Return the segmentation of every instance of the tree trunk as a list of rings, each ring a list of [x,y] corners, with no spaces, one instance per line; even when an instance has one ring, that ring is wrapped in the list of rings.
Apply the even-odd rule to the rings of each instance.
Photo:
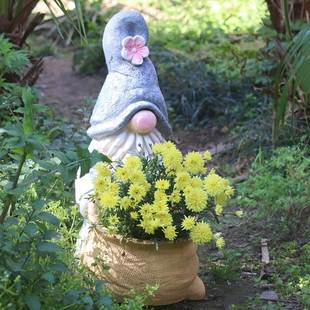
[[[285,33],[284,8],[284,0],[266,0],[267,4],[270,14],[271,23],[275,30],[279,33]],[[309,21],[310,15],[310,0],[288,0],[289,6],[289,17],[291,21],[305,20]]]

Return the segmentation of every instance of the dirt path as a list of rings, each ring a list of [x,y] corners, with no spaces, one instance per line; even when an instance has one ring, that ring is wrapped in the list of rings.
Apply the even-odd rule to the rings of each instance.
[[[41,98],[41,102],[46,104],[53,108],[56,112],[59,115],[69,119],[75,119],[80,117],[78,110],[86,106],[85,101],[88,99],[96,99],[104,81],[104,77],[100,76],[84,76],[74,72],[72,66],[72,61],[68,59],[64,59],[53,56],[44,57],[44,69],[36,85],[40,93]]]
[[[105,77],[99,76],[83,76],[73,72],[71,60],[53,57],[45,57],[44,70],[36,85],[41,95],[41,102],[45,103],[54,109],[56,114],[63,117],[69,121],[77,121],[82,115],[77,111],[86,107],[85,100],[90,98],[96,99],[103,83]],[[250,298],[254,298],[259,292],[254,283],[254,279],[243,277],[240,266],[232,279],[225,279],[219,280],[212,277],[210,270],[210,257],[218,255],[216,250],[205,248],[201,248],[199,254],[201,267],[200,274],[207,287],[208,296],[204,301],[190,302],[188,301],[173,305],[157,308],[164,310],[188,310],[193,309],[197,310],[204,309],[214,310],[221,309],[248,309],[241,306]],[[201,150],[209,149],[215,154],[229,147],[229,143],[223,134],[211,133],[201,130],[195,133],[182,131],[174,133],[176,140],[180,148],[185,151],[192,149]],[[252,234],[246,233],[247,229],[247,223],[242,221],[236,222],[231,213],[224,217],[224,237],[226,238],[227,248],[239,253],[247,253],[254,258],[258,256],[257,249],[252,248],[251,243],[253,245]],[[220,266],[221,257],[219,257],[218,261]],[[232,308],[234,304],[239,308]],[[215,257],[215,266],[217,261]],[[237,260],[239,264],[242,262]]]

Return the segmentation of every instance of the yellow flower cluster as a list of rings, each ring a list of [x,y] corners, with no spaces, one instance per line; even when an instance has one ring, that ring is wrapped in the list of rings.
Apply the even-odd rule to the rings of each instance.
[[[102,162],[95,166],[96,176],[94,183],[94,195],[101,211],[106,220],[105,224],[110,233],[117,233],[124,220],[124,214],[127,214],[127,219],[134,223],[134,227],[149,235],[155,235],[161,232],[167,240],[175,240],[178,236],[186,234],[197,244],[202,244],[214,239],[219,249],[225,245],[224,238],[214,238],[210,225],[203,221],[197,221],[197,215],[203,211],[207,212],[209,208],[214,208],[213,213],[219,216],[223,211],[223,205],[234,192],[227,180],[217,175],[213,169],[206,175],[205,161],[213,158],[208,150],[202,155],[198,152],[190,152],[184,156],[171,141],[160,144],[154,144],[152,148],[155,159],[149,168],[150,159],[144,160],[136,156],[129,156],[124,163],[115,167]],[[158,174],[154,169],[154,162],[158,167]]]
[[[217,233],[215,234],[214,235],[215,243],[218,249],[222,249],[225,245],[225,241],[221,234],[222,233]]]
[[[193,241],[193,242],[197,244],[201,244],[206,243],[212,240],[213,236],[212,229],[211,231],[210,225],[204,222],[199,222],[191,229],[190,233],[190,237]]]

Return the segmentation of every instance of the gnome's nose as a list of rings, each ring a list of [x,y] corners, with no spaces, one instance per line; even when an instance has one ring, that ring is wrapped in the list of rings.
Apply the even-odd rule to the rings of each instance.
[[[157,121],[155,114],[153,112],[146,110],[142,110],[138,112],[137,112],[132,118],[129,123],[129,128],[136,133],[142,134],[146,134],[149,133],[156,127]]]

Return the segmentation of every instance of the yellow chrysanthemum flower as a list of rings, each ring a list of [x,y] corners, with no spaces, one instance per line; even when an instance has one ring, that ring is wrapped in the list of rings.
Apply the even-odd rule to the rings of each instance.
[[[202,188],[204,185],[203,180],[200,178],[196,176],[194,178],[193,176],[190,180],[190,185],[193,187]]]
[[[190,230],[195,226],[196,222],[195,218],[192,216],[185,216],[182,222],[182,226],[181,224],[183,230]]]
[[[113,215],[109,216],[108,220],[110,224],[110,225],[114,226],[118,224],[120,220],[119,219],[117,215]]]
[[[167,226],[164,230],[164,234],[166,239],[170,240],[174,240],[175,239],[177,235],[175,226]]]
[[[167,227],[172,225],[173,221],[172,217],[170,213],[162,212],[164,213],[159,213],[155,216],[158,218],[160,227]]]
[[[173,142],[169,141],[163,143],[159,143],[153,144],[152,149],[154,154],[162,154],[168,150],[177,150],[176,146]]]
[[[166,213],[169,212],[169,209],[166,204],[160,203],[162,202],[157,202],[155,201],[152,207],[153,212],[156,213],[164,213],[162,212]]]
[[[181,200],[181,195],[180,191],[176,190],[174,190],[169,196],[169,201],[173,204],[175,203],[176,204],[180,202]]]
[[[229,199],[232,195],[233,197],[234,192],[235,192],[234,188],[228,185],[225,190],[225,194]]]
[[[130,212],[130,215],[132,219],[137,220],[139,216],[138,212],[134,211]]]
[[[209,195],[213,196],[214,198],[217,194],[218,195],[224,191],[225,190],[225,186],[223,182],[224,180],[223,178],[216,174],[214,170],[211,170],[211,171],[205,179],[204,181],[206,189]]]
[[[242,218],[244,214],[242,210],[237,210],[239,211],[235,211],[235,214],[236,216],[241,218],[241,216]]]
[[[139,157],[135,156],[129,156],[128,158],[127,156],[126,162],[125,160],[124,167],[127,169],[134,169],[141,170],[142,166],[142,163]]]
[[[225,241],[223,237],[218,237],[220,238],[216,239],[216,245],[218,249],[222,249],[225,245]]]
[[[188,187],[185,191],[185,200],[187,208],[192,211],[196,212],[200,212],[205,209],[207,205],[207,201],[208,197],[206,192],[200,188],[196,188]]]
[[[221,193],[215,196],[215,203],[220,205],[224,205],[226,202],[228,198],[225,194],[225,192],[221,192]]]
[[[170,187],[170,185],[169,181],[164,179],[159,179],[161,180],[157,180],[155,183],[155,187],[156,189],[165,191],[166,190]]]
[[[164,144],[160,143],[157,143],[152,145],[152,150],[154,154],[162,154],[162,153],[165,149],[165,148]]]
[[[176,149],[172,149],[170,150],[168,149],[162,154],[163,158],[163,163],[165,168],[167,172],[175,172],[180,170],[181,168],[182,170],[182,161],[183,157],[181,152],[180,151]]]
[[[117,205],[119,198],[118,196],[113,193],[109,192],[104,192],[100,194],[99,195],[99,199],[100,205],[104,208],[113,208]]]
[[[190,237],[193,242],[199,245],[199,244],[203,244],[208,242],[212,240],[213,236],[212,231],[209,224],[208,224],[204,222],[199,222],[191,229],[190,233]]]
[[[189,174],[186,172],[178,172],[177,174],[176,172],[175,184],[176,188],[180,190],[184,190],[186,187],[190,185],[191,178]]]
[[[128,193],[129,197],[133,199],[136,202],[140,202],[144,196],[145,196],[146,192],[144,187],[138,184],[131,184],[129,188]]]
[[[130,207],[132,203],[130,198],[128,196],[124,196],[126,197],[121,198],[120,203],[120,207],[125,210],[126,210]]]
[[[143,204],[139,211],[142,216],[144,217],[149,214],[152,214],[153,206],[151,204],[147,203],[145,204]]]
[[[154,194],[154,201],[155,205],[157,203],[164,205],[166,205],[168,200],[168,198],[166,194],[164,192],[160,191],[157,190]]]
[[[177,150],[176,146],[173,142],[169,141],[165,141],[167,142],[162,143],[164,147],[165,150]]]
[[[218,204],[216,204],[215,208],[215,212],[217,216],[220,216],[222,214],[223,210],[223,209],[222,205]]]
[[[206,160],[211,160],[212,158],[212,157],[211,153],[207,150],[206,150],[203,155],[203,159]]]
[[[100,162],[95,165],[95,170],[98,176],[102,177],[106,177],[111,175],[111,172],[107,163],[101,162]]]
[[[110,225],[106,228],[108,229],[108,234],[111,235],[117,234],[118,230],[117,232],[117,227],[112,225]]]
[[[104,191],[105,189],[106,191],[107,184],[108,182],[105,177],[103,177],[99,176],[95,178],[94,183],[94,189],[96,194],[98,194]]]
[[[151,221],[146,220],[142,220],[138,226],[142,227],[145,232],[145,233],[150,234],[154,234],[155,232],[155,227],[153,226]]]
[[[151,223],[154,228],[155,229],[156,229],[161,226],[161,223],[159,219],[157,218],[153,218],[151,221]]]
[[[123,167],[118,167],[116,170],[115,174],[117,179],[121,181],[126,181],[130,178],[129,177],[128,169],[127,169]]]
[[[128,171],[128,178],[132,183],[143,184],[147,183],[144,173],[140,170],[136,169],[131,169],[129,173]]]
[[[194,174],[201,173],[205,173],[206,170],[204,166],[204,161],[200,153],[192,151],[187,154],[184,159],[184,166],[187,172]]]
[[[119,184],[118,184],[114,182],[108,182],[107,184],[106,191],[108,191],[114,194],[114,195],[118,195],[119,191]]]

